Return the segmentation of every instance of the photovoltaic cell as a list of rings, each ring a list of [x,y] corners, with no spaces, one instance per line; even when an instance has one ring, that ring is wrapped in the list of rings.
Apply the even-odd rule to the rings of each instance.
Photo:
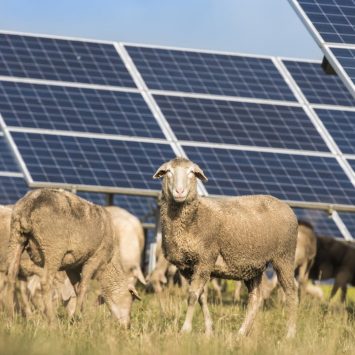
[[[0,135],[0,171],[7,172],[19,172],[19,169],[16,163],[15,157],[13,155],[3,135]]]
[[[355,44],[355,6],[353,0],[296,0],[300,5],[320,34],[325,42],[344,43]]]
[[[136,87],[123,62],[112,44],[108,44],[90,43],[90,42],[67,40],[8,34],[0,34],[0,75],[18,77],[73,82],[90,84],[109,85],[127,87]]]
[[[355,111],[329,110],[320,109],[316,109],[315,111],[324,124],[327,129],[341,150],[345,154],[355,154]]]
[[[49,129],[84,132],[113,134],[160,138],[164,138],[164,135],[140,93],[133,93],[102,90],[66,87],[8,82],[2,81],[0,85],[0,111],[5,121],[8,126]]]
[[[345,204],[355,205],[355,189],[334,158],[317,157],[272,153],[230,150],[224,149],[184,146],[185,151],[190,159],[199,164],[209,179],[206,185],[207,190],[210,194],[219,195],[270,194],[284,200]]]
[[[355,213],[345,212],[338,212],[339,215],[350,233],[355,240]]]
[[[331,237],[344,238],[334,221],[325,211],[309,209],[293,208],[299,220],[306,221],[312,225],[317,236],[329,236]]]
[[[354,106],[354,99],[339,77],[336,75],[332,75],[326,74],[321,66],[321,63],[313,63],[288,60],[282,60],[295,81],[302,91],[308,101],[312,104],[324,104],[333,105]]]
[[[0,176],[0,204],[6,205],[7,204],[13,204],[17,202],[17,200],[21,198],[28,190],[28,189],[23,178],[16,177]]]
[[[347,74],[352,81],[352,82],[355,86],[355,48],[340,48],[330,47],[330,48],[332,52],[336,57]],[[354,15],[354,21],[353,26],[355,29],[355,17]],[[354,4],[354,13],[355,11],[355,2]],[[355,104],[355,100],[354,99],[353,104],[354,105]]]
[[[161,144],[86,138],[26,133],[13,132],[12,135],[17,146],[32,177],[35,182],[44,182],[113,187],[160,190],[160,183],[151,178],[157,167],[164,161],[171,159],[174,154],[169,144]]]
[[[152,197],[139,196],[129,195],[114,195],[114,205],[125,209],[137,217],[143,222],[155,223],[155,219],[153,214],[156,207],[156,199]],[[79,196],[99,205],[107,205],[107,199],[105,194],[98,193],[84,192],[79,192],[78,194]]]
[[[236,96],[252,98],[297,101],[296,100],[289,87],[273,63],[270,59],[259,58],[221,54],[216,54],[177,50],[125,46],[147,85],[151,89],[231,96]]]
[[[168,96],[154,95],[155,99],[178,139],[182,140],[231,144],[268,147],[311,150],[320,151],[328,151],[328,148],[303,109],[299,107],[228,101]]]

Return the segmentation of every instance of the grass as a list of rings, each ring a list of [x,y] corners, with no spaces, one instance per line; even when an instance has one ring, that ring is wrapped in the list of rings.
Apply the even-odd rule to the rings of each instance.
[[[152,294],[145,294],[141,302],[135,302],[132,311],[132,328],[127,331],[121,329],[111,317],[106,306],[94,306],[94,293],[91,294],[84,312],[80,319],[73,321],[67,319],[62,308],[59,309],[59,322],[50,328],[39,314],[35,314],[29,321],[19,316],[10,321],[1,313],[0,318],[0,354],[125,354],[185,354],[233,354],[237,353],[260,354],[355,354],[355,291],[351,290],[351,296],[346,309],[337,302],[333,302],[330,306],[312,299],[305,299],[299,308],[296,339],[290,340],[284,339],[285,331],[285,311],[275,296],[265,304],[263,312],[259,313],[250,336],[242,340],[238,340],[236,335],[245,313],[245,305],[233,305],[231,301],[231,292],[227,292],[224,306],[211,303],[210,308],[214,322],[215,333],[211,338],[206,338],[203,333],[203,318],[200,310],[197,306],[192,335],[180,335],[178,331],[183,321],[186,308],[186,299],[184,291],[174,288],[166,291],[159,297]],[[329,292],[325,286],[325,293]]]

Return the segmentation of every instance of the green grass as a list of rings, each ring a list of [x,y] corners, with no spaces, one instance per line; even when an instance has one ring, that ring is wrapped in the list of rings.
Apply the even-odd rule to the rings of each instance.
[[[183,321],[186,308],[185,292],[177,289],[172,289],[163,293],[160,297],[150,294],[143,295],[143,301],[134,303],[132,311],[132,325],[130,330],[122,330],[111,317],[106,306],[95,306],[92,293],[81,319],[72,322],[65,317],[63,309],[59,308],[59,319],[56,325],[49,327],[39,314],[35,314],[31,320],[25,320],[19,316],[13,320],[9,320],[4,314],[0,314],[0,354],[128,354],[233,354],[237,353],[260,354],[355,354],[355,316],[354,289],[350,292],[353,298],[348,302],[347,309],[335,302],[330,305],[306,298],[299,308],[296,339],[290,340],[284,339],[285,331],[285,311],[275,296],[265,304],[263,311],[259,313],[250,336],[242,340],[238,340],[236,335],[245,313],[244,305],[232,305],[231,300],[231,292],[227,293],[224,305],[211,304],[210,308],[214,322],[214,335],[210,338],[206,338],[203,333],[203,318],[200,310],[197,306],[193,332],[189,335],[180,335],[178,331]]]

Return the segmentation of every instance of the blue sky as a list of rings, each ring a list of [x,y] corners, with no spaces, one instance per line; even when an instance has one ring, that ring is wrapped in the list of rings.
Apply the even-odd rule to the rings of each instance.
[[[184,47],[293,57],[321,59],[322,53],[290,5],[287,0],[124,0],[51,0],[0,0],[0,29],[101,39]]]

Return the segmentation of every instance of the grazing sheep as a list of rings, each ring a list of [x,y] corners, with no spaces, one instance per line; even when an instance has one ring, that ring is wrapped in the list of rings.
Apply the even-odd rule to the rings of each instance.
[[[62,190],[46,189],[40,189],[28,193],[15,204],[12,215],[11,224],[11,232],[8,250],[8,265],[7,272],[8,291],[6,303],[9,312],[13,313],[13,301],[15,281],[19,270],[21,256],[25,246],[32,260],[41,270],[40,278],[46,315],[50,321],[54,320],[52,289],[57,271],[65,270],[77,294],[77,311],[81,310],[84,298],[90,280],[96,273],[101,284],[103,296],[112,314],[125,326],[129,326],[132,298],[138,296],[134,286],[129,285],[127,277],[119,264],[114,265],[111,261],[113,253],[113,230],[110,215],[104,208],[93,204],[70,193]]]
[[[299,221],[296,250],[295,257],[295,273],[299,286],[299,294],[300,300],[307,291],[307,287],[309,275],[309,272],[313,264],[316,255],[317,249],[317,240],[312,226],[308,223],[304,221]]]
[[[344,303],[346,299],[347,287],[348,283],[355,286],[355,248],[352,244],[329,237],[317,237],[317,253],[314,262],[309,274],[309,277],[314,280],[324,280],[334,278],[334,284],[330,296],[330,301],[337,292],[340,287],[341,289],[341,302]]]
[[[134,285],[138,279],[144,286],[146,282],[141,269],[141,258],[144,247],[144,232],[143,227],[138,218],[133,215],[124,209],[114,206],[104,207],[110,213],[116,238],[119,245],[118,256],[115,251],[112,261],[113,260],[114,263],[121,262],[124,271],[128,274],[131,280]]]
[[[286,204],[271,196],[245,196],[227,199],[216,199],[197,196],[197,179],[208,181],[199,165],[183,158],[176,158],[163,164],[155,173],[154,178],[163,178],[161,207],[162,241],[163,252],[168,261],[177,266],[179,270],[189,281],[188,309],[182,331],[190,332],[192,328],[192,321],[195,305],[198,300],[204,314],[206,334],[212,333],[212,321],[208,310],[205,286],[210,277],[240,280],[244,280],[249,292],[249,297],[246,317],[239,331],[239,336],[248,334],[262,300],[260,286],[263,272],[270,261],[278,275],[281,284],[286,294],[289,314],[288,337],[295,335],[295,327],[297,304],[297,295],[294,277],[294,263],[297,235],[297,219],[291,208]],[[220,262],[216,263],[219,255]]]

